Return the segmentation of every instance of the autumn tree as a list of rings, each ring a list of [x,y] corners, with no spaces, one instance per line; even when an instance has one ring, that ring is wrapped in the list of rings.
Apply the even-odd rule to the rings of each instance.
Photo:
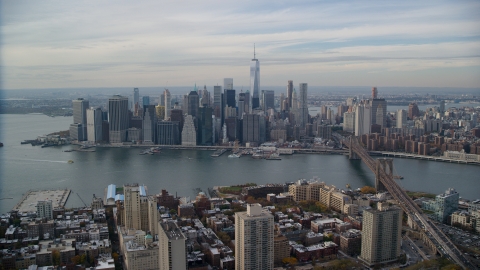
[[[297,264],[298,262],[298,260],[296,258],[292,257],[287,257],[282,259],[282,263],[287,264],[291,266],[293,266]]]
[[[362,194],[376,194],[377,191],[376,190],[374,187],[366,186],[365,186],[360,189],[360,190]]]
[[[52,251],[52,259],[53,265],[60,265],[60,254],[59,250],[55,249],[53,250]]]

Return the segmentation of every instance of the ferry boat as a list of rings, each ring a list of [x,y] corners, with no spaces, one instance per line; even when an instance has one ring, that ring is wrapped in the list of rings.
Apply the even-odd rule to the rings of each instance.
[[[68,164],[71,164],[75,162],[72,160],[68,160]]]
[[[234,153],[229,155],[228,154],[228,158],[239,158],[242,156],[239,154]]]

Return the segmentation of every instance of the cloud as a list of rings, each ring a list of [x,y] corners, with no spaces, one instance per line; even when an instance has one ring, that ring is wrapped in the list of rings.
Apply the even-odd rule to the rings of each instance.
[[[297,1],[293,2],[269,1],[243,1],[234,3],[226,1],[185,1],[179,2],[135,1],[97,2],[39,1],[35,2],[2,1],[1,47],[4,88],[32,88],[36,85],[68,86],[70,80],[79,83],[76,78],[90,78],[79,82],[86,86],[116,86],[127,80],[137,85],[155,85],[157,81],[169,81],[174,85],[191,85],[193,80],[218,81],[223,76],[236,78],[248,86],[248,63],[253,54],[253,43],[257,44],[257,56],[261,62],[263,83],[271,85],[284,85],[269,71],[286,72],[283,76],[300,77],[320,71],[350,74],[353,70],[379,73],[414,70],[439,70],[445,68],[455,68],[449,76],[459,76],[455,69],[479,67],[480,35],[480,17],[476,16],[480,10],[480,4],[476,1],[448,2],[372,2],[368,1],[340,2]],[[434,79],[434,72],[424,78],[414,78],[423,86]],[[355,84],[356,77],[346,78],[341,83]],[[320,86],[323,82],[312,77],[310,83]],[[474,87],[479,85],[466,85],[476,80],[466,80],[463,86]],[[49,78],[34,74],[58,74]],[[27,79],[24,72],[34,72]],[[90,81],[101,85],[89,85]],[[115,75],[124,79],[114,79]]]

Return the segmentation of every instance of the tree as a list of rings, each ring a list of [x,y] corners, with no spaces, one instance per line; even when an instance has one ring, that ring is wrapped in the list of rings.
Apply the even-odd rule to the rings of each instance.
[[[72,259],[71,257],[72,264],[73,262],[76,266],[77,265],[81,264],[81,257],[78,255],[74,256]]]
[[[291,266],[293,266],[297,264],[298,262],[298,260],[296,258],[292,257],[287,257],[282,259],[282,263],[287,264]]]
[[[365,186],[360,189],[361,193],[366,194],[376,194],[377,191],[376,190],[374,187],[366,186]]]
[[[231,239],[230,237],[227,233],[223,232],[218,232],[217,235],[220,240],[226,245],[229,243],[230,243]]]
[[[54,265],[60,265],[60,254],[59,250],[55,249],[53,250],[52,251],[52,261]]]

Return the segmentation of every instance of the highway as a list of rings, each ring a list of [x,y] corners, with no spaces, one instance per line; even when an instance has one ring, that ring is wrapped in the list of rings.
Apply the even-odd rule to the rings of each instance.
[[[394,179],[386,174],[384,170],[379,170],[379,174],[378,177],[380,181],[399,204],[405,213],[415,222],[418,227],[423,229],[422,232],[435,244],[442,255],[459,265],[465,269],[477,269],[463,254],[445,234],[432,222],[425,216],[419,206],[413,202],[413,201],[400,186],[396,183]],[[334,136],[353,151],[375,174],[376,170],[376,161],[372,158],[360,143],[356,137],[347,138],[343,137],[338,134],[334,134]]]

